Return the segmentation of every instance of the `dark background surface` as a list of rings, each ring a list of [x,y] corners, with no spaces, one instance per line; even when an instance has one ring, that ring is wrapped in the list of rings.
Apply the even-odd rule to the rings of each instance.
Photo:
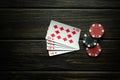
[[[120,80],[120,44],[120,10],[116,8],[120,8],[120,1],[118,0],[4,0],[0,2],[0,80],[56,80],[110,80]],[[80,41],[81,50],[73,52],[66,54],[60,55],[53,57],[49,57],[46,48],[45,36],[50,22],[50,20],[54,20],[80,28],[82,31]],[[97,22],[100,23],[104,26],[105,30],[105,32],[104,36],[99,42],[102,48],[102,53],[99,57],[95,58],[91,58],[86,54],[85,49],[82,43],[82,37],[84,33],[88,32],[88,30],[91,25],[92,24]]]

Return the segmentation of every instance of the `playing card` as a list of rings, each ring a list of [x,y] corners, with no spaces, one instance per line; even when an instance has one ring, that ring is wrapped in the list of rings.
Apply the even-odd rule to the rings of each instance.
[[[61,51],[66,50],[78,50],[80,49],[76,49],[66,46],[60,44],[50,40],[46,40],[47,46],[47,50],[63,50]]]
[[[51,44],[53,44],[59,46],[64,46],[60,44],[53,41],[47,40],[46,39],[46,43]]]
[[[78,49],[69,48],[61,47],[51,46],[47,46],[47,50],[80,50]]]
[[[48,50],[49,56],[53,56],[66,53],[71,52],[73,51],[49,51]]]
[[[49,27],[47,32],[46,37],[47,50],[49,50],[48,52],[50,57],[51,56],[67,53],[70,52],[77,50],[81,49],[80,48],[78,43],[81,30],[77,28],[64,24],[53,20],[51,20]]]
[[[47,50],[79,50],[77,49],[71,48],[63,46],[59,46],[54,44],[47,43]]]
[[[76,49],[79,49],[79,45],[78,42],[81,30],[77,28],[64,24],[56,21],[51,20],[47,33],[46,38],[48,40],[53,41],[62,45]]]
[[[60,50],[70,50],[71,49],[71,50],[75,50],[74,48],[68,47],[67,46],[61,45],[60,44],[56,44],[55,42],[47,40],[46,44],[47,44],[47,47],[49,47],[47,48],[49,50],[50,49],[51,50],[50,48],[52,48],[52,50],[54,49],[55,50],[57,49],[57,50],[60,49]],[[55,48],[54,48],[55,47]],[[49,48],[49,49],[48,48]]]

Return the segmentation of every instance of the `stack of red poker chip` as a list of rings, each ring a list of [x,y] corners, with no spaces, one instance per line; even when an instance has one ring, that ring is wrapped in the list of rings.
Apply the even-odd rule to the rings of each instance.
[[[97,23],[96,23],[91,26],[90,27],[89,32],[90,36],[96,40],[97,39],[102,37],[104,33],[104,29],[102,25]],[[86,50],[87,54],[92,57],[94,57],[98,56],[101,52],[101,47],[99,43],[96,43],[98,44],[93,47],[87,47]]]

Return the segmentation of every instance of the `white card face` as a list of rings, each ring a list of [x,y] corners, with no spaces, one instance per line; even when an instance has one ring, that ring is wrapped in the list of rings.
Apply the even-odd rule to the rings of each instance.
[[[81,30],[77,28],[71,26],[58,22],[52,20],[49,26],[47,33],[46,39],[53,41],[57,43],[60,43],[62,45],[77,49],[79,49],[79,44],[78,43]]]
[[[59,46],[64,46],[60,44],[50,40],[46,40],[46,43],[48,43],[52,45],[53,44]]]
[[[54,47],[59,48],[57,47],[62,48],[59,50],[63,49],[64,50],[74,49],[75,51],[75,49],[70,47],[59,44],[58,44],[53,41],[48,40],[46,41],[47,47]],[[68,49],[66,49],[66,48],[67,48]]]
[[[51,43],[47,43],[47,50],[78,50],[76,49],[63,46],[61,46]]]
[[[62,50],[60,51],[65,50],[80,50],[78,49],[74,49],[73,47],[73,49],[61,47],[51,46],[47,46],[47,50]]]
[[[53,56],[66,53],[71,52],[73,51],[49,51],[48,50],[49,56]]]

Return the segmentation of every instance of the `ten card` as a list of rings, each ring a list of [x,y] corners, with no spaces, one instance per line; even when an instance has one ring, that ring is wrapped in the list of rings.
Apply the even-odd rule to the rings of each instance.
[[[50,57],[51,56],[52,56],[61,54],[71,52],[77,50],[81,49],[80,48],[78,43],[80,35],[81,29],[73,27],[69,25],[65,24],[52,20],[51,20],[47,33],[46,38],[47,50],[49,50],[48,52]]]

